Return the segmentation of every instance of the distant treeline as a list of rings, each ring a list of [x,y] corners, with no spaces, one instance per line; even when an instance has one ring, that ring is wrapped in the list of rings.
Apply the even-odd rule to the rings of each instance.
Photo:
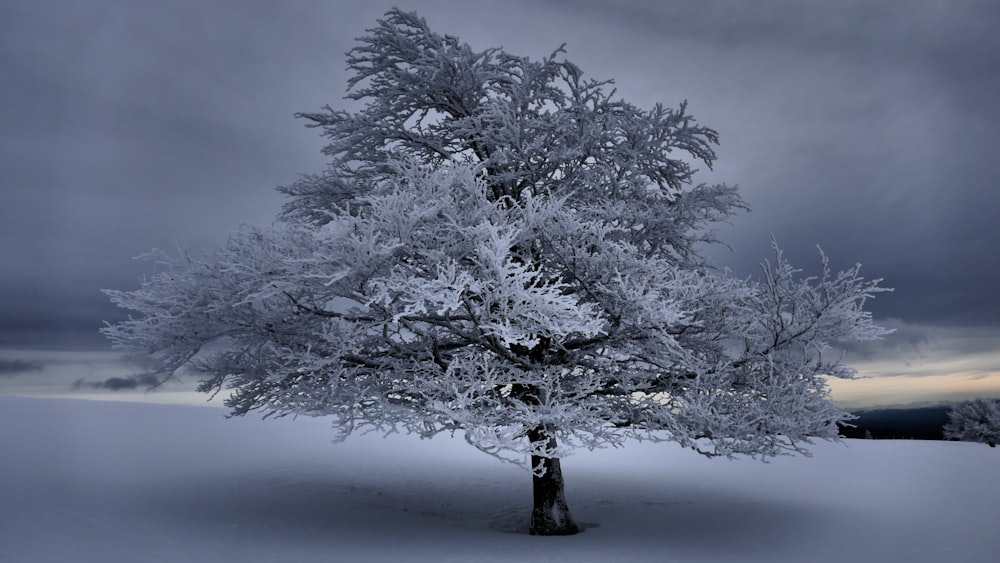
[[[857,411],[852,414],[859,417],[849,422],[855,427],[840,427],[840,435],[849,438],[896,439],[943,440],[942,428],[949,420],[948,413],[951,409],[950,405],[937,407],[901,408]]]

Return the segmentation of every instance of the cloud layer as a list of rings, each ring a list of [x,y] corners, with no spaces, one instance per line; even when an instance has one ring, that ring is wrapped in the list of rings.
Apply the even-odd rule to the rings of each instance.
[[[733,251],[717,246],[708,254],[740,275],[754,275],[774,233],[793,262],[815,271],[818,243],[839,268],[861,261],[868,275],[897,290],[870,303],[877,318],[898,320],[899,326],[955,330],[972,340],[998,347],[1000,239],[994,216],[1000,204],[1000,160],[993,154],[1000,143],[1000,36],[1000,4],[987,0],[837,1],[686,2],[511,1],[420,2],[419,11],[436,30],[457,35],[478,49],[502,45],[512,53],[538,58],[567,42],[568,56],[593,78],[615,78],[620,95],[641,106],[689,100],[692,114],[721,133],[720,161],[702,180],[739,184],[753,211],[718,229]],[[327,104],[346,108],[343,52],[395,2],[333,3],[317,0],[286,3],[187,0],[151,5],[115,0],[56,2],[15,1],[0,8],[0,62],[5,70],[0,113],[0,256],[0,346],[107,346],[96,332],[103,322],[124,318],[97,290],[135,287],[147,266],[129,259],[154,247],[200,249],[221,241],[242,223],[269,223],[282,202],[274,187],[323,169],[322,139],[291,116]],[[868,350],[866,360],[918,344],[934,365],[953,354],[979,358],[979,352],[938,348],[903,330],[881,350]],[[0,373],[20,373],[18,363],[0,367]]]

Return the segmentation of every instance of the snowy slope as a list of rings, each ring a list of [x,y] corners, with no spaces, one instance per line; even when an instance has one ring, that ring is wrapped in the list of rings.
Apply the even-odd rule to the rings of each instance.
[[[530,499],[529,474],[477,452],[458,438],[441,437],[424,441],[407,436],[362,435],[334,445],[323,419],[264,421],[254,418],[228,420],[215,408],[5,397],[0,402],[0,561],[8,562],[264,562],[409,561],[413,562],[534,561],[607,561],[994,562],[1000,553],[1000,451],[976,444],[942,442],[860,441],[816,445],[813,458],[783,458],[764,464],[750,460],[710,460],[668,444],[633,444],[622,450],[582,452],[564,460],[569,502],[586,531],[574,537],[542,538],[524,534]]]

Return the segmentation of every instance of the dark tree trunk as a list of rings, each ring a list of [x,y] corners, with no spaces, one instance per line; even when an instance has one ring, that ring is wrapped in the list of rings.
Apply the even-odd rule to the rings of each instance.
[[[578,533],[579,529],[572,517],[565,499],[563,478],[559,459],[532,455],[531,460],[532,467],[535,472],[533,476],[533,506],[529,531],[530,535],[570,535]],[[538,427],[527,434],[532,443],[544,442],[548,450],[554,450],[556,446],[556,439],[545,427]],[[545,471],[539,476],[536,468],[542,467]]]

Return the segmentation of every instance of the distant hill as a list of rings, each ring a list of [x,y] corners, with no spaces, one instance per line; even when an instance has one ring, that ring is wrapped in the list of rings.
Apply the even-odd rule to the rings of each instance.
[[[900,408],[861,410],[852,413],[859,417],[851,422],[853,428],[841,427],[839,432],[841,436],[850,438],[897,439],[943,440],[942,426],[948,422],[948,412],[952,410],[950,406],[938,406],[934,407]]]

